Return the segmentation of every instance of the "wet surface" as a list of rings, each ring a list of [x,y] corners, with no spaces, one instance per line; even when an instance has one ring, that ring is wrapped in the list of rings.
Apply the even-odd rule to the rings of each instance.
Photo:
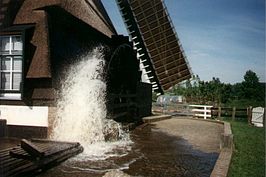
[[[20,139],[16,138],[2,138],[4,137],[0,138],[0,150],[11,148],[18,145],[19,143],[20,145]]]
[[[136,176],[177,176],[200,177],[209,176],[218,157],[219,153],[205,153],[201,151],[193,149],[193,148],[185,139],[172,136],[162,132],[154,127],[148,127],[144,130],[140,131],[133,134],[135,142],[135,146],[139,148],[141,153],[143,153],[143,158],[130,165],[129,169],[125,170],[126,173]]]
[[[221,126],[217,125],[213,125],[213,123],[196,123],[201,121],[184,122],[187,124],[181,124],[183,128],[188,124],[192,129],[185,131],[191,132],[200,137],[199,131],[202,131],[209,127],[208,134],[213,134],[217,133],[218,135],[214,138],[213,145],[208,145],[208,148],[201,148],[199,143],[196,147],[192,140],[190,143],[190,137],[180,134],[172,134],[166,131],[165,127],[172,125],[178,126],[180,122],[171,120],[173,121],[164,121],[168,125],[163,128],[164,122],[158,125],[155,124],[147,126],[141,129],[137,129],[131,132],[131,138],[133,142],[130,147],[130,149],[115,149],[117,155],[106,159],[86,159],[78,160],[74,158],[67,161],[58,166],[43,173],[38,176],[47,177],[55,176],[60,177],[65,177],[102,176],[107,172],[114,169],[122,170],[127,174],[134,176],[154,177],[158,176],[162,177],[165,176],[169,177],[173,176],[188,177],[205,177],[210,176],[212,170],[219,155],[219,142],[220,141],[215,139],[219,136]],[[201,124],[208,125],[200,130],[196,127],[202,127]],[[126,154],[122,151],[127,151]]]

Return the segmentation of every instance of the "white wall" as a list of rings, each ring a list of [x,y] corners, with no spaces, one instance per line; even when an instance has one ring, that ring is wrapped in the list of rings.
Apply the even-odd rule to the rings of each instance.
[[[6,119],[8,125],[15,125],[34,126],[39,126],[48,127],[48,107],[46,106],[34,106],[30,107],[26,106],[16,106],[4,105],[0,105],[0,119]]]

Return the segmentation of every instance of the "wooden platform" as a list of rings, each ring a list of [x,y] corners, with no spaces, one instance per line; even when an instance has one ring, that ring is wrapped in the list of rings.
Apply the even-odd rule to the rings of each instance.
[[[33,139],[29,141],[27,140],[21,140],[21,144],[15,147],[3,150],[0,151],[0,177],[17,176],[32,176],[50,168],[69,158],[82,152],[84,148],[78,143],[62,142],[46,140],[38,139]]]

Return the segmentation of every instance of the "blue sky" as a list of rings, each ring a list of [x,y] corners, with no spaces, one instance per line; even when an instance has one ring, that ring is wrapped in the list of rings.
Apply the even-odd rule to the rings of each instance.
[[[265,0],[165,0],[165,3],[182,45],[193,72],[195,74],[199,75],[200,79],[207,81],[212,79],[212,77],[218,77],[222,82],[231,83],[235,83],[243,81],[243,77],[245,73],[249,69],[257,73],[260,81],[265,82],[265,6]],[[102,0],[105,7],[118,33],[128,35],[126,29],[114,0]]]

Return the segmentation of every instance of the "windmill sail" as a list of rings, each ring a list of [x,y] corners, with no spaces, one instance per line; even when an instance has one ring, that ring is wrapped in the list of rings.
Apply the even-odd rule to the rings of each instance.
[[[141,0],[117,0],[117,4],[129,34],[133,41],[138,54],[138,57],[143,68],[147,79],[152,85],[153,91],[163,94],[163,92],[181,81],[191,78],[192,73],[188,62],[184,53],[184,51],[178,37],[163,1],[161,0],[151,0],[147,1]]]

